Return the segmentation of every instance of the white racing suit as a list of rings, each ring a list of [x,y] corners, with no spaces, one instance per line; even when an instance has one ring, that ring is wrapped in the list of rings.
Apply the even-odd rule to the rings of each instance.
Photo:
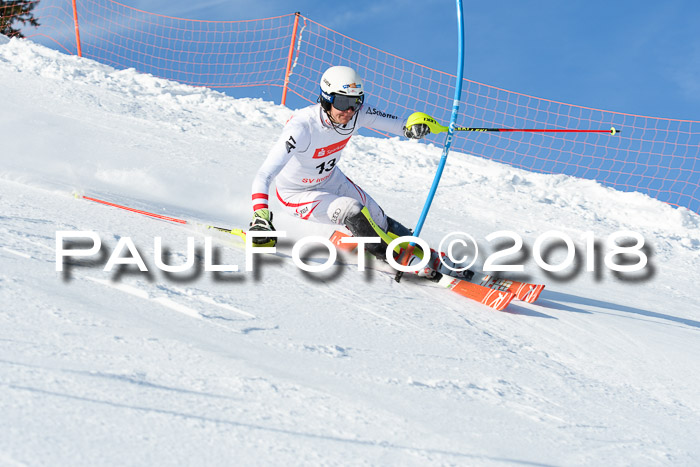
[[[317,104],[296,111],[288,121],[279,137],[256,175],[252,185],[253,210],[268,208],[270,183],[275,180],[277,197],[287,213],[300,218],[318,222],[345,225],[345,219],[360,212],[362,206],[366,206],[377,225],[382,229],[387,230],[387,217],[378,204],[363,190],[344,175],[338,166],[344,148],[352,136],[363,126],[402,136],[405,119],[390,115],[368,106],[362,106],[347,125],[334,128],[321,106]]]

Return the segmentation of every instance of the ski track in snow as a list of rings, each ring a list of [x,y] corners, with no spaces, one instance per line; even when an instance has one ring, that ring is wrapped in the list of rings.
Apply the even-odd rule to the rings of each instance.
[[[3,150],[0,172],[0,396],[0,463],[10,465],[214,464],[487,465],[695,465],[700,464],[700,374],[700,301],[695,290],[700,277],[700,217],[635,193],[620,193],[584,179],[534,174],[462,154],[452,153],[423,233],[432,245],[450,231],[469,231],[490,252],[485,236],[500,229],[521,234],[530,254],[536,237],[553,229],[569,234],[584,254],[583,232],[592,231],[600,242],[617,229],[641,232],[650,248],[649,278],[639,281],[622,280],[603,268],[594,274],[580,267],[567,277],[547,275],[526,255],[527,274],[548,286],[535,304],[515,302],[501,313],[407,277],[400,285],[382,271],[358,272],[351,256],[326,274],[303,274],[287,256],[258,258],[256,273],[245,272],[245,251],[225,235],[211,234],[222,264],[238,264],[240,273],[207,273],[201,267],[204,232],[77,199],[73,192],[197,222],[244,227],[249,222],[249,181],[291,110],[267,102],[230,97],[65,55],[23,40],[0,42]],[[389,214],[409,225],[417,221],[441,148],[403,140],[354,137],[345,150],[341,169],[375,196]],[[104,246],[100,257],[73,260],[64,273],[56,271],[56,234],[60,230],[97,231]],[[170,252],[169,265],[187,261],[186,238],[195,237],[197,271],[167,274],[155,269],[153,238],[159,235]],[[146,274],[131,266],[103,272],[105,262],[121,237],[130,237],[149,268]],[[331,231],[280,215],[274,225],[294,238]],[[554,264],[564,256],[555,250],[551,259]]]

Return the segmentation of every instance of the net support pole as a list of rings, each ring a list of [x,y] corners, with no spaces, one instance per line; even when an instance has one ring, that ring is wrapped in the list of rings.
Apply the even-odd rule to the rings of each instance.
[[[76,0],[72,0],[72,4],[74,24],[76,41],[77,53],[78,57],[82,57],[82,53],[79,26],[77,8],[76,4]]]
[[[288,89],[289,79],[291,73],[291,69],[293,61],[294,44],[295,44],[297,34],[300,12],[296,12],[294,22],[293,28],[292,35],[289,48],[288,57],[285,75],[282,96],[281,101],[281,105],[286,105],[286,98]]]

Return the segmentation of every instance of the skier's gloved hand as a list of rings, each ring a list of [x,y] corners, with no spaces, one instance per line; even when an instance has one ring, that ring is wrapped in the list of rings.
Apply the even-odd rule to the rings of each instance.
[[[249,231],[276,231],[272,223],[272,213],[266,208],[254,211],[253,218],[251,222]],[[266,237],[252,237],[253,246],[274,246],[276,243],[276,237]]]
[[[420,139],[424,137],[431,132],[427,124],[421,123],[419,124],[415,124],[408,126],[408,125],[403,128],[405,136],[412,139]]]

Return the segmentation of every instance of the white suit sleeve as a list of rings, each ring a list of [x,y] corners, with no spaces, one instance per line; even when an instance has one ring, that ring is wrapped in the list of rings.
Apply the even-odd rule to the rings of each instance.
[[[405,118],[392,115],[370,106],[363,106],[358,117],[358,124],[362,127],[367,127],[386,132],[402,136],[404,135],[403,128],[406,120]]]
[[[270,150],[265,160],[259,169],[252,183],[252,200],[253,210],[268,208],[269,194],[269,189],[273,180],[297,152],[306,150],[310,143],[309,131],[302,125],[297,124],[292,118],[285,126],[280,136]]]

